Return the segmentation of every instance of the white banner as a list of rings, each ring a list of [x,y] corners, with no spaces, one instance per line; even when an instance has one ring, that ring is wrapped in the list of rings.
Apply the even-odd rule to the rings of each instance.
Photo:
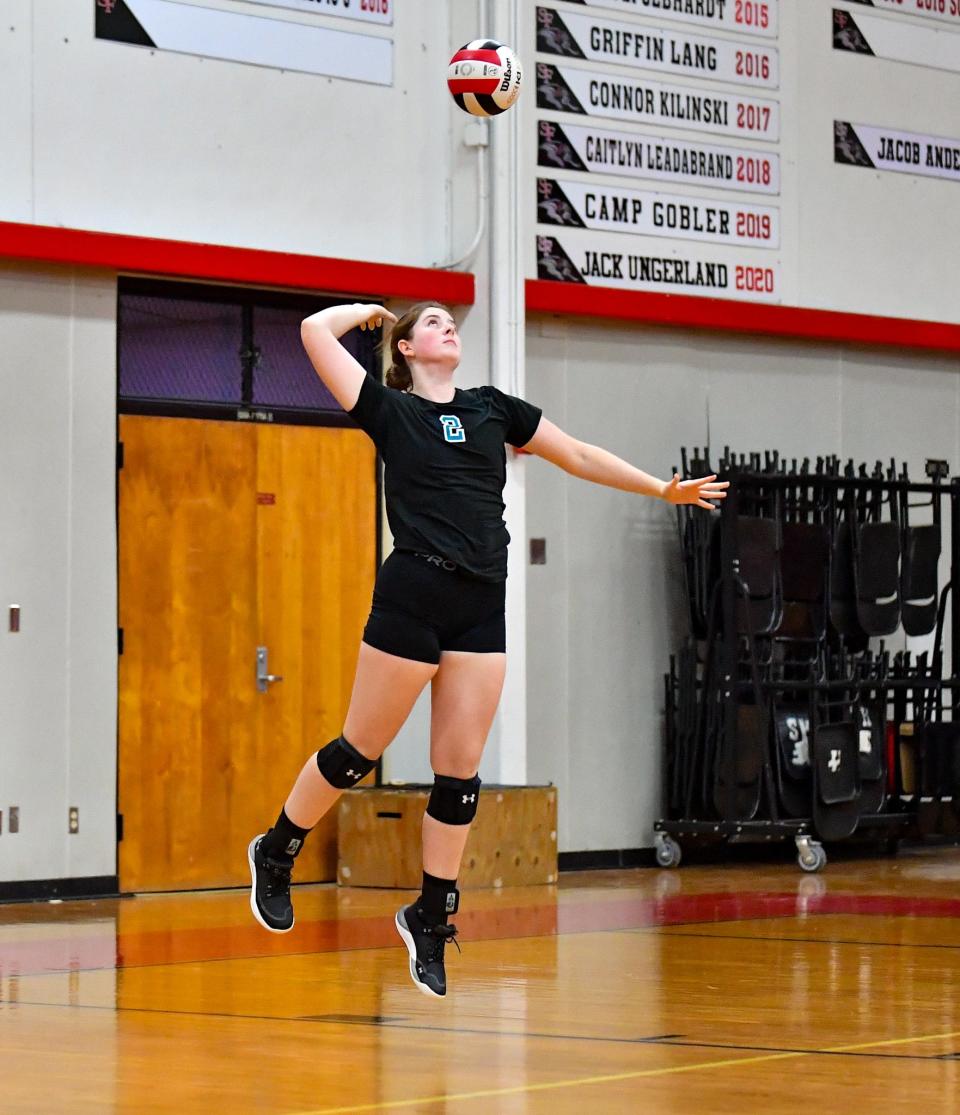
[[[779,57],[776,49],[764,45],[690,35],[661,28],[598,18],[536,6],[536,47],[539,52],[570,58],[619,64],[633,68],[657,70],[676,76],[700,78],[765,88],[777,88],[779,81]]]
[[[960,29],[960,0],[848,0],[848,2],[871,6],[889,13],[933,19],[951,23]]]
[[[940,29],[891,20],[880,16],[858,12],[854,14],[841,9],[833,9],[833,49],[875,56],[884,59],[918,65],[928,68],[960,73],[960,35]]]
[[[537,62],[537,106],[542,109],[622,119],[640,123],[652,123],[675,128],[741,136],[760,140],[775,141],[779,139],[779,104],[775,101],[681,86],[667,85],[645,79],[634,79],[598,71]]]
[[[380,24],[392,24],[394,7],[396,0],[248,0],[248,2],[314,13],[320,15],[340,17]]]
[[[537,162],[542,167],[705,185],[715,188],[774,195],[780,192],[780,160],[778,155],[768,151],[714,145],[698,142],[541,119],[538,123]]]
[[[202,7],[169,0],[96,0],[95,37],[219,60],[239,62],[392,86],[393,78],[393,42],[387,38]]]
[[[778,33],[778,0],[564,0],[570,3],[582,4],[662,19],[716,27],[727,30],[767,37],[776,37]],[[949,0],[957,4],[960,0]]]
[[[877,126],[841,121],[834,121],[834,158],[837,163],[862,166],[876,169],[945,179],[960,183],[960,140],[901,131]]]
[[[716,255],[717,250],[690,245],[681,252],[667,248],[661,253],[641,251],[633,239],[601,236],[589,230],[565,229],[561,232],[539,230],[536,237],[537,279],[626,289],[691,294],[710,297],[769,302],[782,301],[780,261],[758,262],[755,255]]]
[[[561,180],[539,177],[537,181],[537,223],[627,233],[635,235],[699,241],[772,249],[780,247],[779,209],[724,201],[688,195],[672,195],[565,179]]]

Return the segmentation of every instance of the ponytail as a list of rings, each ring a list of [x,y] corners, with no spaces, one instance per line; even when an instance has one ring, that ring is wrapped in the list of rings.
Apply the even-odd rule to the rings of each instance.
[[[403,391],[410,391],[412,388],[412,379],[410,371],[406,364],[405,360],[400,355],[400,364],[392,363],[385,376],[385,382],[387,387]]]

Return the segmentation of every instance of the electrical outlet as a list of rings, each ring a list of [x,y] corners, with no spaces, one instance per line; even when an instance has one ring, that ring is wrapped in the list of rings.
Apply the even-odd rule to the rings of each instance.
[[[68,817],[68,830],[69,834],[76,834],[79,830],[79,811],[77,807],[70,807]]]
[[[19,806],[10,806],[8,812],[8,832],[11,834],[15,834],[19,832]]]

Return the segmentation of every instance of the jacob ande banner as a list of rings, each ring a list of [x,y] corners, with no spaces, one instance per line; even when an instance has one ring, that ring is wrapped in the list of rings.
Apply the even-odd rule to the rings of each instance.
[[[960,140],[899,131],[887,128],[840,121],[834,121],[835,162],[877,169],[947,179],[960,183]]]
[[[291,21],[206,8],[170,0],[95,0],[95,38],[226,61],[239,62],[392,86],[392,40],[359,32],[348,32]]]
[[[675,20],[768,37],[776,37],[778,30],[778,0],[567,0],[570,2],[663,19]]]
[[[881,16],[857,13],[856,16],[843,10],[833,9],[833,46],[835,50],[847,51],[920,66],[960,73],[960,35],[936,28],[896,21]]]
[[[537,104],[538,108],[585,115],[611,117],[642,123],[654,123],[675,128],[734,135],[775,142],[779,137],[779,106],[777,102],[740,95],[665,84],[597,71],[538,62],[536,66],[537,84]]]
[[[848,2],[868,5],[880,10],[902,15],[922,17],[952,23],[960,29],[960,0],[848,0]]]
[[[746,192],[778,194],[780,187],[780,164],[778,155],[764,151],[715,145],[637,133],[540,120],[538,124],[538,164],[544,167],[698,184]]]
[[[538,233],[536,239],[537,275],[539,279],[617,288],[772,302],[780,301],[780,262],[756,262],[758,256],[712,255],[725,250],[691,245],[680,253],[673,249],[648,253],[638,248],[636,238],[610,236],[579,229],[564,229],[554,234]]]
[[[625,232],[641,235],[732,244],[764,248],[778,248],[780,244],[779,212],[776,208],[726,202],[690,196],[678,196],[574,181],[537,178],[537,219],[539,223],[601,230]]]
[[[539,52],[570,58],[613,63],[635,68],[663,71],[675,76],[702,78],[774,89],[779,85],[779,57],[776,49],[759,44],[746,44],[727,39],[706,38],[663,29],[568,13],[538,6],[536,10],[536,44]]]

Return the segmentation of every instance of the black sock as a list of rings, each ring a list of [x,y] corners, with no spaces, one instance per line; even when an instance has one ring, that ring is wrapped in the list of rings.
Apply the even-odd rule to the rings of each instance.
[[[273,859],[291,859],[297,856],[310,829],[301,828],[293,824],[282,809],[276,823],[261,840],[260,848],[263,853]]]
[[[417,909],[424,921],[430,924],[446,923],[449,915],[457,912],[459,905],[459,893],[456,887],[456,879],[449,880],[436,877],[424,871],[423,875],[422,892],[416,903]]]

